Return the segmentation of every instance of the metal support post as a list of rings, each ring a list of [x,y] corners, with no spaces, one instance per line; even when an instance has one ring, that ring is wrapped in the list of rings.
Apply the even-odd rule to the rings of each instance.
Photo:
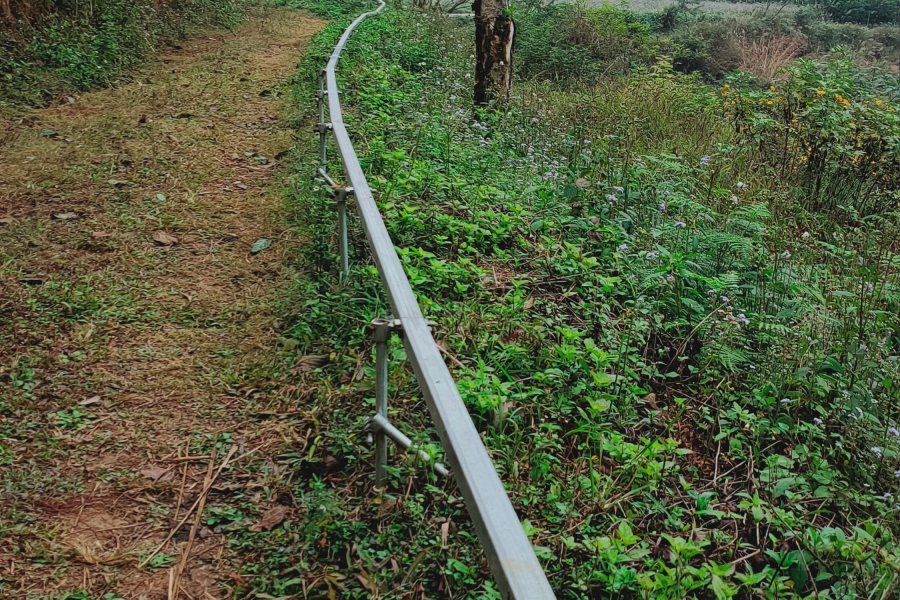
[[[318,97],[319,119],[318,121],[320,168],[324,171],[326,167],[326,135],[327,129],[325,126],[325,78],[326,72],[323,68],[319,73],[318,80]]]
[[[354,192],[353,187],[346,187],[344,188],[336,188],[335,191],[339,222],[339,239],[342,277],[345,282],[349,275],[348,238],[347,212],[346,197]]]
[[[375,388],[376,410],[376,415],[387,420],[388,382],[387,346],[394,328],[394,322],[384,319],[374,319],[371,323],[376,352],[376,384]],[[376,487],[384,487],[386,476],[385,466],[387,462],[387,437],[384,430],[380,429],[375,432],[375,458],[376,464],[375,483]]]

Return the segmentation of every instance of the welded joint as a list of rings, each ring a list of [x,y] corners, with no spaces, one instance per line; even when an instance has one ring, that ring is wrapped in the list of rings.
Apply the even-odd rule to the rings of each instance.
[[[370,321],[369,329],[373,339],[376,343],[383,342],[387,342],[392,334],[396,334],[402,337],[403,327],[401,319],[383,319],[377,318]]]
[[[373,319],[370,323],[369,328],[370,332],[373,336],[373,341],[378,342],[384,342],[388,340],[391,334],[395,334],[402,338],[404,333],[402,319]],[[427,320],[426,323],[430,333],[438,327],[438,323],[432,320]]]
[[[335,197],[336,201],[340,203],[346,201],[347,196],[352,195],[356,192],[353,187],[348,186],[346,187],[334,187],[333,190]]]

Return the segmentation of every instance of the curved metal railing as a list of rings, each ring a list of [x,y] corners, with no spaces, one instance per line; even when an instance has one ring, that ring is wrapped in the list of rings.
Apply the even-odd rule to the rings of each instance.
[[[324,70],[320,71],[318,98],[319,105],[320,165],[318,172],[335,190],[340,226],[341,265],[344,278],[348,273],[346,209],[346,196],[354,195],[359,216],[393,313],[393,319],[372,322],[376,348],[376,414],[367,423],[367,427],[376,437],[376,484],[383,482],[388,438],[407,449],[412,443],[387,421],[387,342],[392,332],[402,332],[404,346],[447,456],[495,580],[503,598],[515,600],[550,600],[555,596],[464,404],[413,293],[361,167],[342,118],[335,68],[350,35],[363,20],[380,12],[386,5],[381,1],[377,10],[360,15],[342,34]],[[348,186],[338,186],[327,174],[325,140],[328,130],[333,132]],[[325,100],[329,107],[330,123],[325,122]],[[435,464],[434,469],[439,472],[444,468]]]

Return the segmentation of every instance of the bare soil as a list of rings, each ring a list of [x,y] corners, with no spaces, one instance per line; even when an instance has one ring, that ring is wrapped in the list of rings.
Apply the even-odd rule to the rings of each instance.
[[[325,23],[300,12],[270,9],[255,15],[234,32],[213,32],[164,52],[119,87],[63,99],[61,105],[0,118],[0,598],[61,598],[76,590],[91,598],[227,598],[239,577],[231,574],[240,560],[206,522],[199,524],[177,592],[171,583],[186,548],[193,517],[164,545],[166,535],[202,493],[208,459],[172,460],[186,456],[207,456],[217,439],[217,468],[232,449],[231,462],[212,485],[208,503],[225,502],[230,491],[256,489],[254,506],[240,508],[248,521],[255,521],[273,505],[280,481],[273,454],[286,443],[304,439],[303,428],[284,420],[251,421],[240,408],[248,399],[265,400],[278,410],[296,400],[300,391],[268,376],[272,355],[279,350],[277,307],[292,275],[289,258],[302,244],[285,225],[283,160],[295,142],[288,124],[297,112],[283,96],[310,39]],[[251,251],[260,238],[272,242],[266,249]],[[138,569],[160,545],[158,558]]]

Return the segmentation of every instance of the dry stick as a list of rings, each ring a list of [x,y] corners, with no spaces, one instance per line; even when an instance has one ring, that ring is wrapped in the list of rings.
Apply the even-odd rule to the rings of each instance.
[[[145,567],[154,556],[160,552],[165,545],[187,520],[193,512],[207,492],[217,477],[228,464],[230,459],[237,450],[237,444],[234,443],[225,459],[216,472],[209,483],[209,487],[205,486],[200,492],[200,496],[188,510],[181,522],[177,523],[175,527],[170,532],[163,541],[142,563],[138,565],[138,569]],[[255,452],[255,450],[245,454],[241,458]]]
[[[169,600],[176,600],[180,589],[179,585],[182,574],[191,551],[195,536],[201,520],[206,499],[208,493],[202,493],[200,499],[200,503],[197,509],[195,520],[190,532],[188,541],[182,553],[182,559],[175,574],[175,595]],[[204,483],[204,490],[208,491],[212,484],[212,478],[217,447],[216,448],[217,435],[214,435],[212,448],[206,476]]]
[[[167,596],[168,600],[172,600],[174,597],[174,574],[176,569],[177,568],[173,567],[169,569],[169,578],[168,583]]]
[[[169,462],[189,462],[209,459],[211,455],[198,455],[194,456],[187,456],[165,459]]]
[[[177,500],[175,514],[173,518],[173,522],[177,522],[183,500],[186,480],[186,476],[188,468],[188,464],[186,462],[183,467],[182,479]],[[186,455],[189,456],[190,450],[190,438],[186,443]]]

